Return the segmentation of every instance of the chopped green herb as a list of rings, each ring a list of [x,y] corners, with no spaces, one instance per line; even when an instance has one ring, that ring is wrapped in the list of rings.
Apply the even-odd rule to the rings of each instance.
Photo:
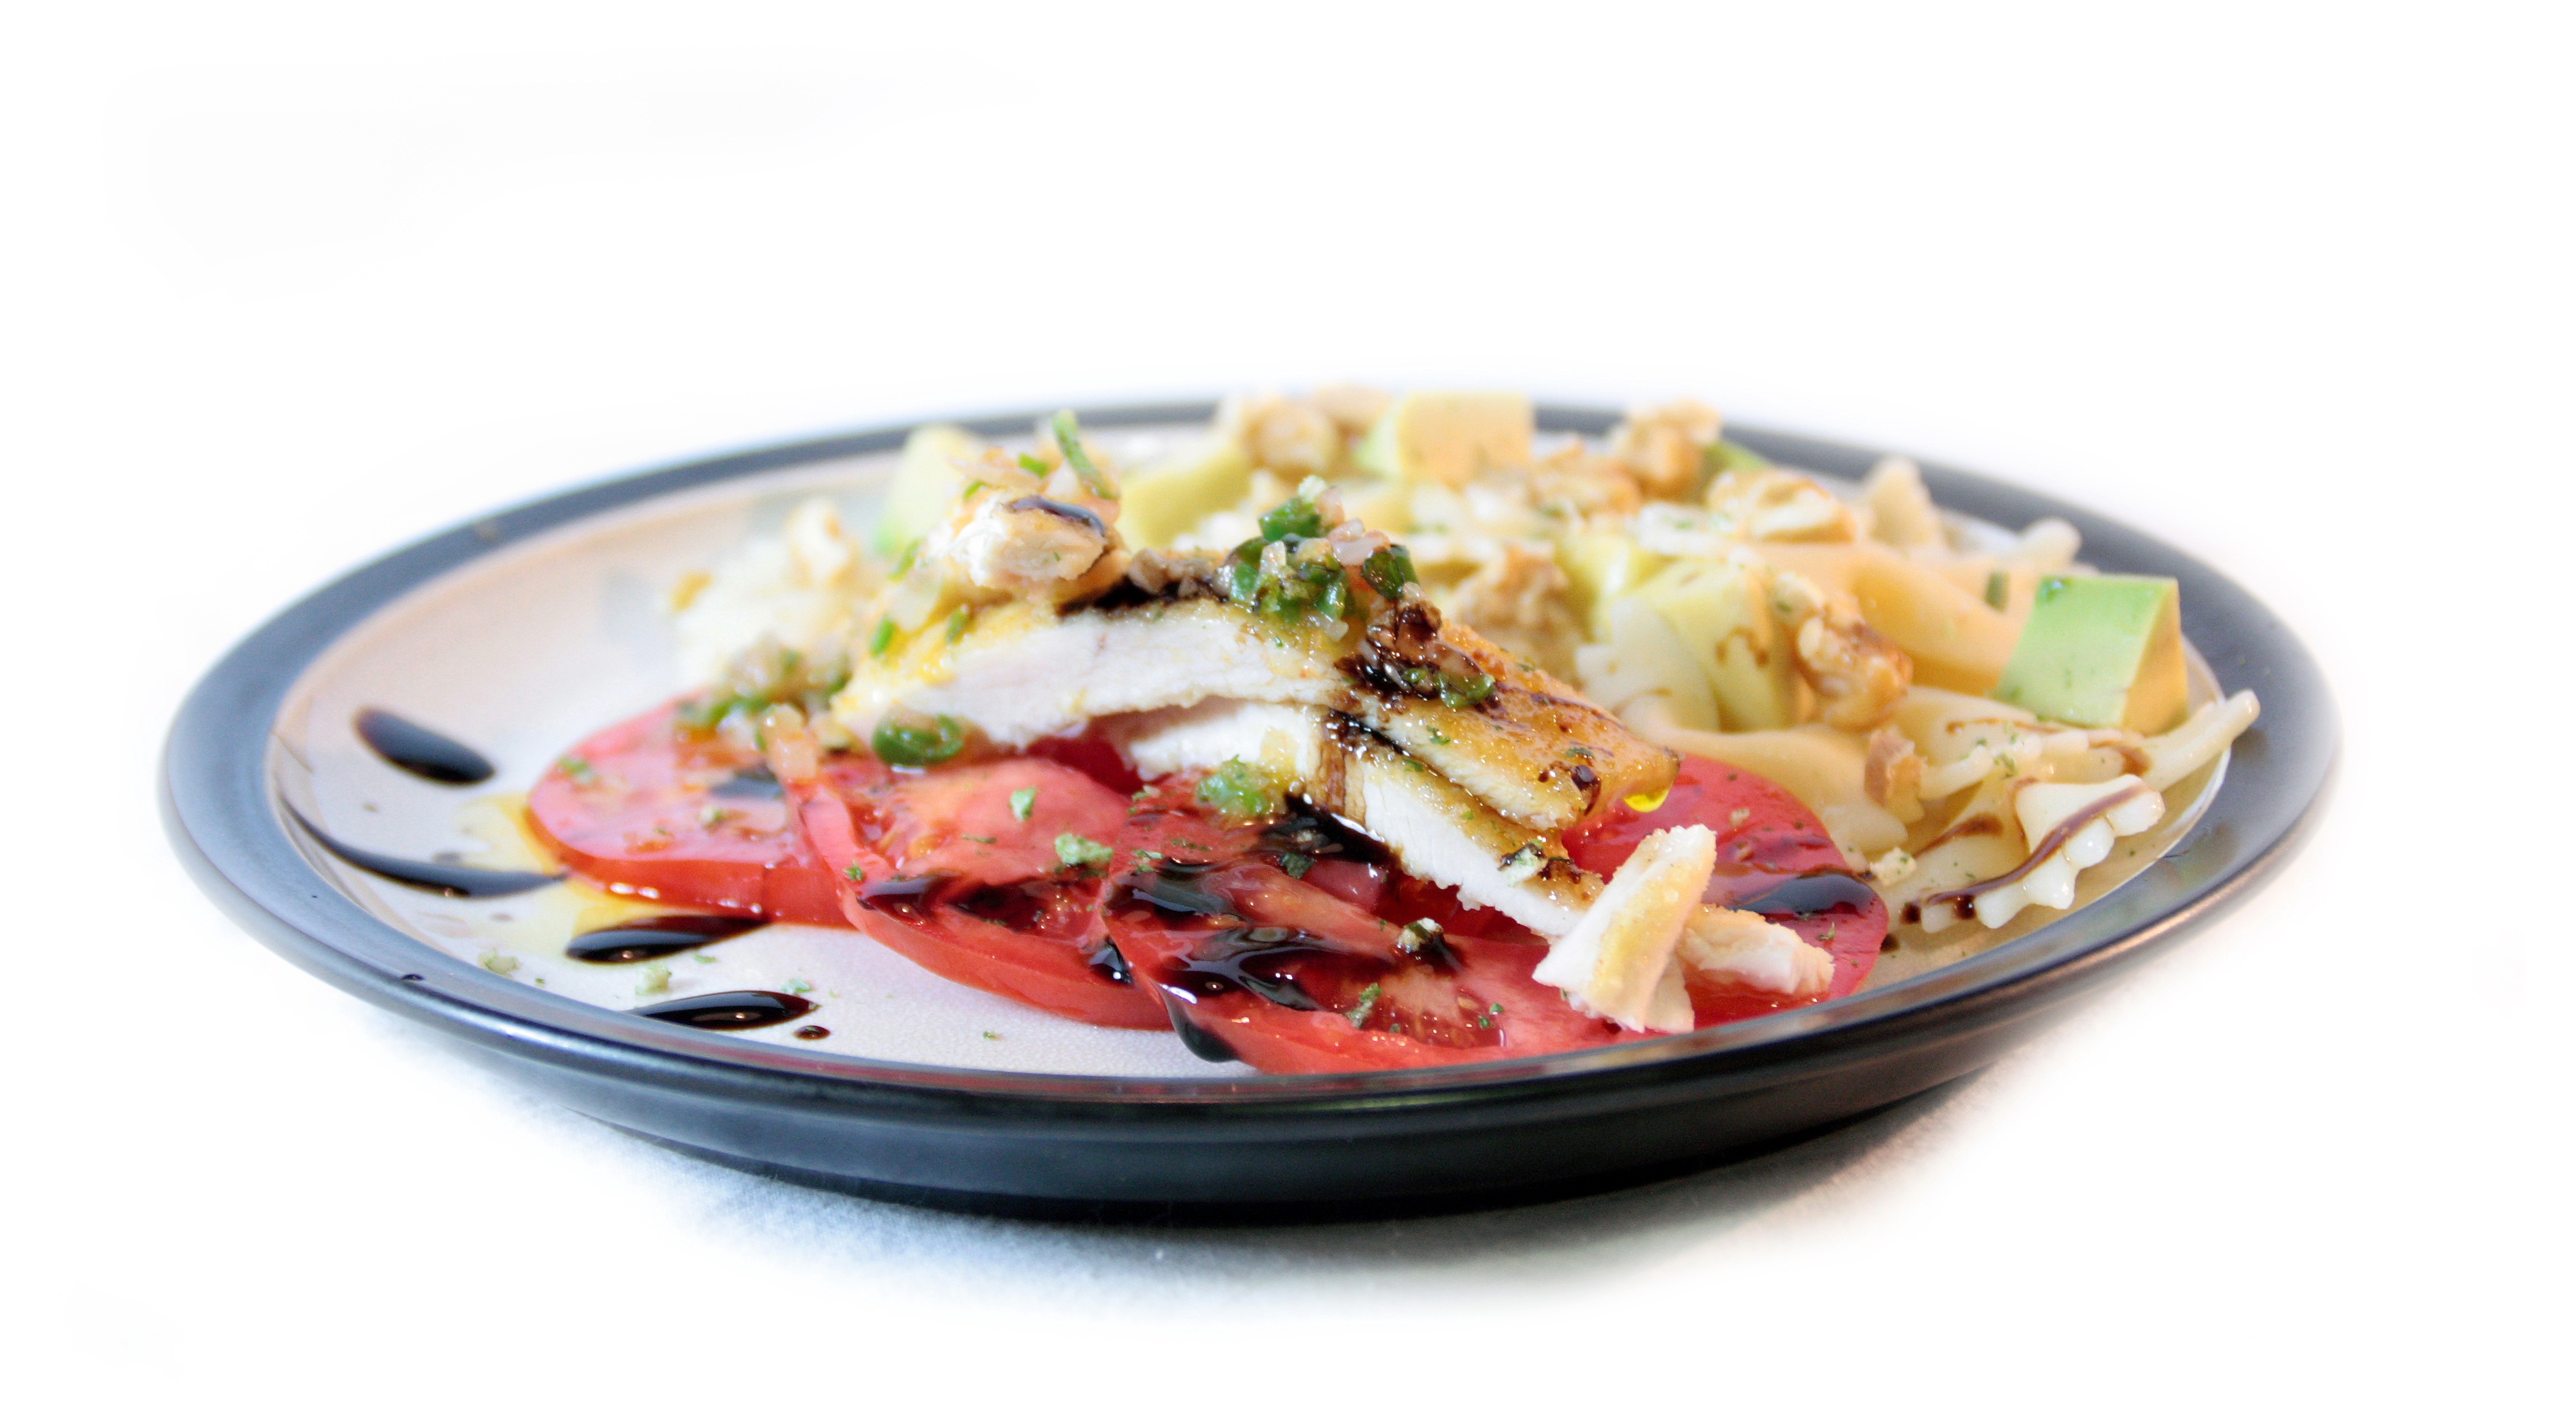
[[[971,625],[972,619],[972,610],[960,609],[951,614],[946,631],[946,642],[953,645],[961,639]]]
[[[1382,595],[1390,599],[1398,598],[1403,586],[1418,579],[1407,549],[1401,545],[1391,545],[1375,552],[1364,561],[1361,567],[1362,577]]]
[[[1238,758],[1227,760],[1211,771],[1196,786],[1194,796],[1199,803],[1233,818],[1244,820],[1259,818],[1278,811],[1283,798],[1283,787],[1261,770]]]
[[[1494,1002],[1489,1005],[1489,1013],[1494,1016],[1501,1016],[1505,1012],[1503,1006],[1498,1002]]]
[[[941,715],[925,720],[889,716],[879,722],[871,737],[871,748],[878,757],[890,765],[922,767],[950,760],[964,749],[965,727],[956,717]]]
[[[1025,823],[1031,818],[1038,793],[1036,786],[1031,786],[1015,790],[1009,797],[1009,805],[1014,818]]]
[[[960,502],[970,501],[989,485],[981,480],[971,480],[960,493]]]
[[[558,761],[557,768],[577,784],[586,785],[593,783],[597,774],[588,760],[576,755],[567,755]]]
[[[642,971],[634,992],[639,996],[664,994],[669,991],[671,974],[667,967],[657,965]]]
[[[1313,867],[1315,859],[1307,854],[1290,851],[1280,853],[1278,857],[1280,866],[1287,875],[1293,878],[1303,878]]]
[[[998,841],[995,837],[978,835],[961,835],[962,840],[966,841],[989,845]]]
[[[1580,745],[1571,745],[1563,753],[1566,758],[1579,761],[1587,761],[1593,758],[1593,752],[1587,747]]]
[[[890,616],[880,619],[870,637],[869,652],[872,657],[883,657],[898,636],[898,630],[894,620]]]
[[[793,977],[782,988],[784,992],[791,994],[803,994],[811,991],[814,987],[807,981],[800,977]]]
[[[1053,847],[1061,865],[1067,868],[1105,867],[1115,856],[1115,849],[1076,833],[1068,831],[1060,834],[1054,840]]]
[[[487,952],[482,957],[480,962],[485,968],[493,973],[506,976],[516,971],[520,964],[516,957],[496,950]]]
[[[902,580],[916,564],[925,539],[916,537],[907,543],[892,572],[890,578],[896,580]]]
[[[2009,596],[2009,579],[2006,573],[1998,570],[1990,572],[1984,587],[1984,600],[1991,607],[2000,611],[2007,607]]]
[[[1373,983],[1363,989],[1357,1003],[1343,1014],[1354,1029],[1363,1028],[1378,1003],[1383,990],[1379,984]]]
[[[1472,707],[1488,699],[1494,690],[1494,679],[1480,670],[1462,676],[1422,665],[1400,669],[1399,680],[1416,693],[1436,697],[1445,705],[1455,709]]]
[[[1053,419],[1054,436],[1066,462],[1089,491],[1099,498],[1112,499],[1118,497],[1115,488],[1093,463],[1079,437],[1079,427],[1075,416],[1071,410],[1060,410]]]
[[[1042,479],[1051,471],[1049,465],[1043,460],[1029,453],[1018,454],[1017,464],[1022,470]]]
[[[987,1040],[994,1041],[1000,1041],[1001,1035],[997,1032],[988,1030],[982,1032],[982,1037]]]
[[[852,864],[843,870],[843,875],[853,882],[862,882],[866,881],[866,874],[862,866],[858,864]]]
[[[691,957],[694,962],[701,964],[712,964],[717,962],[717,957],[700,952],[692,952]]]

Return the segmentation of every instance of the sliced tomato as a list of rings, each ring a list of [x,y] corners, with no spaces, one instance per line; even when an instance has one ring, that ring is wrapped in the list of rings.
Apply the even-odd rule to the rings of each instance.
[[[1664,828],[1698,824],[1717,834],[1718,864],[1702,899],[1709,903],[1757,911],[1833,954],[1836,972],[1824,999],[1838,998],[1855,990],[1872,970],[1888,931],[1888,910],[1872,889],[1853,872],[1819,819],[1785,789],[1741,768],[1693,756],[1684,760],[1671,791],[1657,808],[1642,813],[1624,805],[1564,837],[1574,863],[1598,874],[1612,874],[1647,835]],[[1701,1026],[1748,1017],[1815,1001],[1783,1001],[1694,980],[1691,993]]]
[[[1266,1072],[1303,1073],[1423,1067],[1596,1047],[1641,1037],[1571,1009],[1560,992],[1530,979],[1545,944],[1411,929],[1362,909],[1311,881],[1297,881],[1253,855],[1224,864],[1163,864],[1115,883],[1107,907],[1109,925],[1137,980],[1161,992],[1182,1035],[1207,1056],[1234,1056]]]
[[[675,704],[618,724],[580,743],[531,790],[528,813],[538,834],[573,870],[604,885],[615,884],[676,905],[749,913],[786,921],[825,925],[844,925],[836,884],[792,823],[785,795],[756,752],[717,736],[687,732],[675,725]]]
[[[842,769],[794,790],[800,827],[835,876],[841,910],[850,923],[917,964],[946,978],[1086,1022],[1120,1027],[1161,1028],[1169,1021],[1160,997],[1132,981],[1124,956],[1112,946],[1101,909],[1107,883],[1164,850],[1231,858],[1253,841],[1169,810],[1141,806],[1070,765],[1031,755],[996,761],[947,765],[925,772]]]

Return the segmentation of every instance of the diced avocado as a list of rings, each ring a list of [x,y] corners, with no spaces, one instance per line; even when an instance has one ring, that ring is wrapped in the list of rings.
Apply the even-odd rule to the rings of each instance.
[[[887,560],[898,559],[912,542],[924,536],[945,518],[967,481],[950,466],[953,459],[980,455],[987,447],[981,439],[956,426],[933,424],[916,428],[907,439],[870,537],[873,548]]]
[[[1416,392],[1404,393],[1391,404],[1354,453],[1360,465],[1383,476],[1461,487],[1485,469],[1524,467],[1532,461],[1534,410],[1526,395],[1500,392]]]
[[[1605,637],[1608,605],[1636,587],[1667,562],[1667,558],[1641,548],[1627,531],[1585,531],[1571,533],[1557,541],[1557,561],[1571,583],[1570,600],[1589,637]]]
[[[2187,679],[2178,612],[2178,583],[2171,578],[2109,575],[2048,576],[2040,582],[2030,614],[1993,696],[2053,720],[2085,727],[2120,726],[2149,736],[2168,730],[2187,715]]]
[[[1664,696],[1673,723],[1698,730],[1717,730],[1721,720],[1705,674],[1686,657],[1688,650],[1671,625],[1649,602],[1633,594],[1608,601],[1601,630],[1625,697],[1650,692]]]
[[[1750,448],[1721,438],[1709,444],[1703,453],[1707,469],[1706,476],[1711,478],[1738,471],[1750,471],[1774,468],[1776,464]]]
[[[1741,731],[1789,727],[1798,721],[1797,681],[1790,643],[1770,609],[1771,593],[1768,570],[1753,561],[1677,560],[1654,574],[1637,591],[1671,626],[1709,683],[1723,729]]]
[[[1243,450],[1230,440],[1212,436],[1170,461],[1143,469],[1121,482],[1119,532],[1131,546],[1166,547],[1208,515],[1238,505],[1248,492],[1252,465]]]

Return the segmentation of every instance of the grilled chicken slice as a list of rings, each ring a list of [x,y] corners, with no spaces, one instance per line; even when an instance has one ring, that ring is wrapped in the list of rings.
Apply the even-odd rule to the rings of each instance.
[[[1555,837],[1514,822],[1343,715],[1309,705],[1212,699],[1193,706],[1117,718],[1106,733],[1146,778],[1216,766],[1230,759],[1254,758],[1264,769],[1286,776],[1294,793],[1385,844],[1406,872],[1455,890],[1469,906],[1489,907],[1550,939],[1573,932],[1603,888],[1600,879],[1574,866]]]
[[[1107,717],[1191,706],[1209,699],[1294,704],[1349,716],[1507,821],[1557,833],[1618,800],[1667,788],[1678,764],[1672,752],[1642,739],[1541,670],[1522,664],[1461,625],[1445,624],[1425,605],[1399,606],[1337,641],[1314,629],[1283,628],[1229,602],[1179,590],[1158,598],[1130,588],[1061,614],[1042,604],[1023,602],[982,609],[953,641],[935,624],[900,648],[862,665],[834,703],[835,718],[860,737],[893,712],[952,716],[974,724],[1000,745],[1020,745]],[[1491,679],[1487,695],[1440,697],[1443,679]]]

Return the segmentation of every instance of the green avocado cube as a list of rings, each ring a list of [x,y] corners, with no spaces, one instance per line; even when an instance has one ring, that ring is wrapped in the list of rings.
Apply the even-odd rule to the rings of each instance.
[[[1119,526],[1123,539],[1132,546],[1166,547],[1209,515],[1239,505],[1248,493],[1253,465],[1238,444],[1213,436],[1166,463],[1150,466],[1123,480]]]
[[[1525,467],[1532,461],[1534,410],[1530,399],[1518,393],[1414,391],[1398,396],[1355,450],[1357,464],[1381,476],[1459,488],[1487,469]]]
[[[871,544],[884,559],[899,559],[906,548],[947,519],[967,480],[950,465],[954,459],[978,457],[987,447],[982,440],[955,425],[933,424],[916,428],[907,439],[871,533]]]
[[[2038,585],[2034,605],[1992,696],[2051,720],[2083,727],[2123,727],[2149,736],[2169,729],[2187,715],[2187,682],[2178,611],[2178,583],[2171,578],[2115,575],[2045,576]]]

